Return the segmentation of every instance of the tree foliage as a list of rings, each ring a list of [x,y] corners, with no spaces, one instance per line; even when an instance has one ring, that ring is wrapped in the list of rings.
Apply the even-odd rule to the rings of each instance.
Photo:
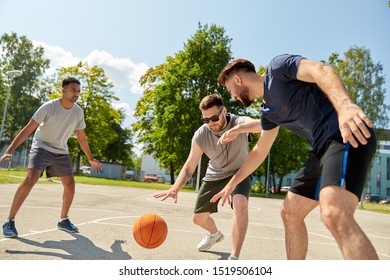
[[[41,79],[44,72],[49,66],[49,60],[44,58],[44,49],[41,47],[34,47],[31,41],[24,36],[18,37],[16,33],[12,33],[11,35],[3,34],[0,39],[1,52],[0,61],[0,68],[1,72],[0,79],[0,103],[4,104],[10,81],[6,73],[11,70],[20,70],[24,73],[21,77],[13,78],[9,98],[9,104],[6,116],[4,134],[5,142],[11,141],[16,135],[28,122],[35,111],[46,99],[50,88],[48,79]],[[2,119],[4,106],[1,106],[0,110]]]
[[[309,147],[308,143],[301,137],[287,129],[280,127],[278,135],[274,143],[270,152],[271,155],[270,160],[270,172],[273,179],[273,187],[274,185],[279,193],[282,186],[283,178],[287,175],[294,171],[298,170],[307,159],[308,155]],[[279,178],[278,183],[276,183],[276,176]]]
[[[383,67],[380,62],[376,63],[372,61],[370,50],[366,48],[354,46],[344,53],[344,57],[340,58],[339,54],[333,53],[329,58],[329,63],[339,74],[350,94],[352,100],[360,107],[361,107],[376,127],[383,128],[387,126],[389,119],[388,114],[390,106],[384,102],[386,90],[384,89],[385,79],[382,73]]]
[[[145,152],[154,156],[162,166],[170,171],[172,183],[174,173],[181,169],[189,153],[193,134],[201,124],[199,106],[201,99],[209,93],[218,93],[223,96],[228,110],[238,113],[240,106],[232,102],[230,96],[225,89],[217,84],[217,78],[220,72],[231,58],[230,43],[231,39],[226,36],[224,28],[199,24],[198,29],[194,35],[188,40],[183,49],[174,56],[167,57],[166,62],[148,70],[146,74],[141,78],[141,84],[145,89],[143,95],[137,104],[135,112],[136,121],[133,126],[138,135],[138,141],[144,144]],[[206,163],[201,165],[205,167]]]

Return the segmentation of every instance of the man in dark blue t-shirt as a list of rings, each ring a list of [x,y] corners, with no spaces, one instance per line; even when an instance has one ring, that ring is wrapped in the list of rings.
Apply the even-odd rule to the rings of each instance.
[[[305,58],[298,55],[281,55],[272,59],[264,75],[258,75],[253,64],[246,59],[235,59],[225,67],[218,78],[218,82],[224,85],[235,100],[240,100],[245,106],[249,106],[255,98],[262,98],[261,113],[261,123],[263,131],[257,143],[240,169],[232,178],[223,190],[212,198],[212,202],[222,197],[222,204],[229,200],[229,195],[241,181],[254,171],[265,159],[278,133],[279,126],[282,126],[305,138],[312,148],[309,159],[299,171],[283,204],[281,214],[285,228],[287,259],[305,259],[308,247],[308,235],[304,219],[318,204],[321,209],[321,219],[336,239],[345,259],[378,259],[375,249],[353,217],[356,206],[362,194],[369,166],[376,150],[376,139],[372,123],[359,107],[352,102],[341,79],[331,67]],[[237,132],[228,130],[219,140],[220,145],[228,142]]]

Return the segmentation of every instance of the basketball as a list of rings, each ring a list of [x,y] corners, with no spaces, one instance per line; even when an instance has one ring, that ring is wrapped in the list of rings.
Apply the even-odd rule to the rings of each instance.
[[[159,247],[165,240],[167,236],[168,230],[167,225],[163,218],[156,214],[152,213],[148,213],[141,216],[135,221],[133,228],[133,236],[135,240],[140,246],[144,248],[151,249]]]

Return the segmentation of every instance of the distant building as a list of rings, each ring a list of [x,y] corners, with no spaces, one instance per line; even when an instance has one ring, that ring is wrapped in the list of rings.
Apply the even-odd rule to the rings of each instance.
[[[390,199],[390,141],[379,141],[379,149],[378,153],[373,161],[371,171],[368,178],[368,186],[365,192],[371,194],[376,194]]]
[[[125,179],[126,177],[126,166],[118,163],[106,162],[101,162],[102,167],[102,171],[100,172],[95,172],[95,171],[91,169],[90,171],[90,175],[91,177],[95,177],[113,179]]]
[[[170,178],[169,171],[165,169],[160,167],[158,163],[153,157],[152,155],[147,155],[147,154],[142,156],[141,175],[141,182],[144,176],[148,174],[153,174],[158,176],[156,177],[162,178],[166,182],[170,182]]]

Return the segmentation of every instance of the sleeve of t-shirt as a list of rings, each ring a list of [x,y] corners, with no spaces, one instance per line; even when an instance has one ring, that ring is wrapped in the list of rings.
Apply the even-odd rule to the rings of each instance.
[[[301,61],[304,57],[299,55],[283,54],[285,55],[280,55],[272,59],[269,65],[269,70],[274,78],[285,81],[292,80],[296,80],[297,73]],[[268,120],[266,116],[262,115],[261,120],[262,130],[270,130],[277,127],[278,125],[269,120]]]
[[[200,136],[203,129],[202,125],[201,127],[198,128],[195,132],[193,136],[192,141],[196,141],[194,142],[200,147],[202,147],[202,144],[200,140]]]
[[[303,57],[299,55],[295,55],[285,54],[284,55],[280,55],[272,59],[269,65],[270,71],[272,72],[272,76],[281,80],[296,80],[297,73],[298,71],[299,65]]]
[[[269,121],[264,115],[262,115],[260,120],[262,129],[265,130],[270,130],[276,128],[278,125],[273,122]]]
[[[46,103],[39,107],[38,109],[34,114],[32,117],[33,120],[40,124],[46,121],[52,109],[51,106],[53,106],[53,103]]]
[[[84,119],[84,114],[83,110],[80,110],[80,117],[79,121],[76,126],[76,130],[82,130],[86,128],[85,117]]]
[[[234,126],[245,123],[245,120],[248,118],[245,116],[236,116],[235,120],[234,120],[235,122],[233,126]]]

